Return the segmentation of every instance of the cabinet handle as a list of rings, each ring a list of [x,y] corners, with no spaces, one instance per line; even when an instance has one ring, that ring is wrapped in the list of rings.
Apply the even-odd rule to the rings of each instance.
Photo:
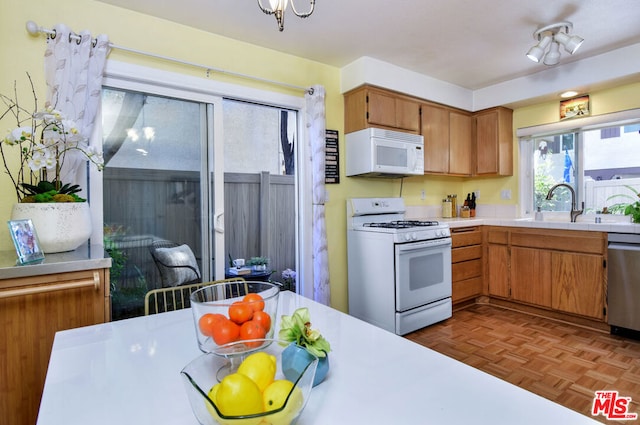
[[[477,230],[477,227],[466,227],[462,228],[456,228],[450,229],[453,234],[469,232],[472,232]]]
[[[44,286],[28,287],[19,289],[0,291],[0,299],[21,296],[52,292],[57,291],[75,289],[89,287],[94,287],[95,290],[98,290],[100,286],[100,277],[97,271],[93,273],[93,279],[89,280],[82,280],[65,283],[53,284]]]

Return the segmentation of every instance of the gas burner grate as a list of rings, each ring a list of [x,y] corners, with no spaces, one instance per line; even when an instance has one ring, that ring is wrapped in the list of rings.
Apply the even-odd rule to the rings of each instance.
[[[408,220],[398,220],[396,221],[384,222],[380,222],[364,223],[363,226],[366,227],[388,228],[399,229],[417,227],[421,227],[436,226],[440,224],[436,221],[430,221]]]

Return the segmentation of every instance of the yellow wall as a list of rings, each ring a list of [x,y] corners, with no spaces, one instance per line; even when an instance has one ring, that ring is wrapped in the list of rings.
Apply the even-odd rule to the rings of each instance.
[[[470,179],[424,176],[408,178],[401,184],[400,180],[374,180],[344,177],[343,103],[340,92],[339,69],[333,67],[207,33],[195,29],[90,0],[67,0],[60,2],[41,0],[4,0],[0,20],[0,59],[2,64],[2,78],[0,82],[0,93],[11,94],[14,80],[18,81],[19,90],[28,93],[24,71],[32,73],[40,98],[44,100],[44,86],[42,58],[45,46],[44,37],[31,37],[25,30],[25,21],[32,20],[48,29],[57,23],[64,23],[76,31],[87,29],[93,34],[106,33],[115,44],[241,73],[302,86],[321,84],[326,87],[327,128],[340,131],[341,184],[327,186],[329,200],[326,207],[332,306],[347,311],[346,212],[345,199],[352,197],[385,197],[404,196],[408,205],[437,205],[446,193],[456,193],[460,196],[474,190],[481,190],[480,203],[497,204],[515,204],[517,200],[517,177]],[[640,107],[640,83],[614,90],[591,94],[593,114]],[[557,121],[558,102],[519,109],[514,112],[514,128]],[[115,50],[109,55],[110,59],[204,77],[200,70],[146,58]],[[15,200],[12,187],[6,177],[0,179],[0,222],[9,219],[11,207]],[[219,80],[271,90],[283,90],[244,80],[215,76]],[[7,228],[0,226],[0,251],[13,249]],[[511,201],[499,200],[500,189],[511,189],[513,196]],[[14,125],[4,121],[0,125],[2,134]],[[419,197],[423,188],[427,196],[423,202]]]

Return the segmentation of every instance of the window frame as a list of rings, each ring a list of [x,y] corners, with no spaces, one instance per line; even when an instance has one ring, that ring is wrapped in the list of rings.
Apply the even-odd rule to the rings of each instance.
[[[536,138],[572,133],[577,133],[577,145],[575,162],[576,172],[576,187],[584,188],[584,177],[583,132],[598,129],[615,126],[635,125],[640,124],[640,109],[629,110],[553,123],[521,128],[517,129],[516,134],[519,146],[519,201],[520,209],[519,214],[521,218],[532,218],[535,214],[534,195],[534,172],[533,143]],[[584,200],[584,190],[580,189],[577,193],[576,205],[581,205]]]
[[[298,111],[297,132],[300,143],[296,143],[296,201],[297,213],[296,232],[298,245],[296,255],[297,270],[300,284],[299,294],[313,298],[312,216],[312,185],[310,164],[301,159],[310,156],[310,150],[306,128],[306,104],[304,95],[296,96],[199,77],[111,60],[108,60],[105,69],[103,86],[141,91],[148,93],[209,103],[214,99],[230,98]],[[102,174],[90,168],[88,177],[90,194],[90,206],[93,223],[103,223],[102,184]],[[91,144],[102,146],[102,126],[97,120],[91,139]],[[92,240],[102,244],[104,234],[102,226],[93,226]],[[216,128],[222,129],[222,125],[216,121]],[[311,284],[304,285],[304,281]]]

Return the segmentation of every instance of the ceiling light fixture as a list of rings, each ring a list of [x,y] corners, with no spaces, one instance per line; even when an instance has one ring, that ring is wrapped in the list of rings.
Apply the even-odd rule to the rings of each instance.
[[[560,58],[560,53],[559,48],[561,44],[569,54],[574,54],[583,42],[585,40],[576,35],[570,36],[569,31],[573,29],[573,24],[569,22],[559,22],[541,28],[534,32],[533,37],[539,42],[528,51],[527,57],[533,61],[538,63],[542,59],[544,64],[549,66],[557,64]],[[548,46],[547,54],[544,53]]]
[[[560,97],[564,98],[568,98],[576,96],[578,93],[579,92],[575,91],[569,90],[571,91],[567,91],[560,94]]]
[[[265,14],[269,15],[274,14],[277,21],[279,29],[282,32],[284,29],[284,14],[290,0],[269,0],[270,9],[264,7],[261,0],[257,0],[260,8]],[[306,13],[299,13],[296,9],[294,4],[294,0],[291,0],[291,7],[295,15],[301,18],[307,18],[313,13],[315,5],[315,0],[310,0],[310,10]]]

